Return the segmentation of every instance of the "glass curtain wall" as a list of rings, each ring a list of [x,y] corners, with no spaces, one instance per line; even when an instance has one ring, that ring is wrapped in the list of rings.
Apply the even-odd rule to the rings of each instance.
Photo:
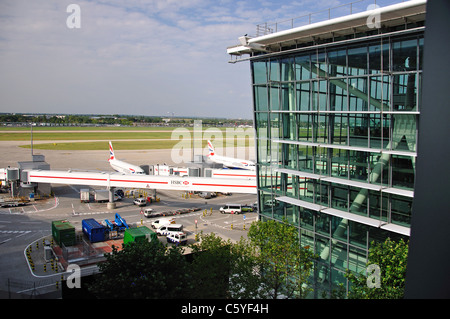
[[[251,62],[253,85],[260,209],[262,216],[279,220],[285,217],[299,228],[300,239],[304,245],[313,247],[320,258],[314,273],[314,281],[318,286],[316,291],[333,289],[338,282],[346,283],[342,272],[348,269],[359,272],[365,265],[369,245],[372,240],[384,240],[388,236],[403,236],[392,232],[382,231],[370,224],[347,220],[337,216],[339,211],[390,224],[409,227],[410,223],[415,171],[417,124],[419,114],[422,71],[423,33],[398,38],[385,36],[377,40],[342,46],[331,45],[319,49],[303,50],[294,54],[254,58]],[[296,200],[296,205],[275,199],[279,197],[288,197]]]

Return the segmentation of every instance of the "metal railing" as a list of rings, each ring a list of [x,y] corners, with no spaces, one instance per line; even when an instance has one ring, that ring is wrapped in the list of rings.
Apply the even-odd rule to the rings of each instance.
[[[270,23],[267,22],[256,25],[256,37],[261,36],[298,27],[308,25],[314,23],[328,20],[352,14],[366,11],[371,8],[368,6],[375,5],[381,7],[407,1],[409,0],[360,0],[334,7],[333,7],[320,11],[289,19],[281,21]]]

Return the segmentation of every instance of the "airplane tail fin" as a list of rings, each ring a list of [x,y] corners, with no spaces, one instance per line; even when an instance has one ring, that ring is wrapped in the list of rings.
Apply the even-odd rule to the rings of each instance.
[[[109,144],[110,156],[109,160],[114,160],[115,158],[113,147],[111,141],[109,141]]]
[[[213,146],[211,142],[211,141],[208,140],[208,147],[209,151],[208,156],[213,156],[215,155],[215,151]]]

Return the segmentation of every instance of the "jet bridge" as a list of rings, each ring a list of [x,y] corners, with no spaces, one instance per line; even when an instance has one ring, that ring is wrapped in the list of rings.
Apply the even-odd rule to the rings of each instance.
[[[118,187],[127,188],[153,189],[166,190],[195,191],[220,192],[243,193],[256,194],[257,190],[256,183],[256,178],[231,177],[227,178],[199,177],[163,176],[147,175],[125,175],[118,173],[96,172],[63,171],[45,170],[24,170],[22,176],[27,180],[21,182],[32,183],[44,183],[57,184],[78,185],[101,186],[109,189]]]

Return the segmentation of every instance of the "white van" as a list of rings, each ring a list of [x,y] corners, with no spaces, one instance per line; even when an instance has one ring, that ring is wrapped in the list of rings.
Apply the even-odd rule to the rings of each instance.
[[[166,236],[170,234],[171,233],[181,232],[183,229],[183,225],[181,224],[166,224],[168,225],[163,225],[158,228],[156,232],[159,235]]]
[[[224,206],[220,207],[219,211],[223,214],[226,213],[238,214],[242,213],[242,205],[240,204],[227,204]]]
[[[136,198],[133,202],[135,205],[140,206],[146,206],[147,202],[145,198]]]
[[[187,235],[183,232],[174,232],[167,235],[166,239],[168,243],[173,243],[178,246],[179,245],[183,245],[187,244]]]
[[[152,222],[151,227],[154,229],[156,229],[163,225],[172,224],[176,223],[174,218],[161,218]]]

